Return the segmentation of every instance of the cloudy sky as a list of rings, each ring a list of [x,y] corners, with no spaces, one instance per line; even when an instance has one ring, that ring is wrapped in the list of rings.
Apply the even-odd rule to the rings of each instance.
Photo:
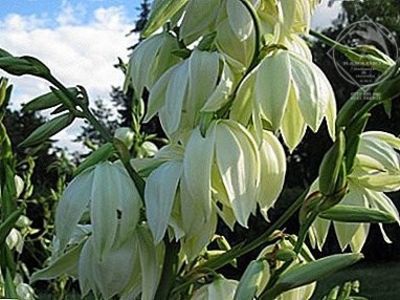
[[[65,84],[73,86],[79,84],[86,87],[92,99],[100,98],[107,99],[111,86],[121,85],[123,78],[122,73],[112,67],[119,57],[126,59],[128,53],[127,48],[135,42],[136,36],[125,36],[133,26],[140,0],[0,0],[0,46],[15,55],[29,55],[38,57],[48,65],[55,75]],[[10,78],[14,85],[13,104],[14,108],[19,108],[21,104],[35,97],[48,91],[48,86],[45,82],[27,77],[18,78]],[[339,2],[335,2],[333,7],[327,7],[328,0],[325,0],[314,16],[313,27],[325,27],[336,17],[339,10]],[[77,124],[56,136],[59,141],[59,145],[67,145],[69,150],[82,150],[81,145],[70,143],[81,125]],[[0,70],[0,76],[4,75]]]

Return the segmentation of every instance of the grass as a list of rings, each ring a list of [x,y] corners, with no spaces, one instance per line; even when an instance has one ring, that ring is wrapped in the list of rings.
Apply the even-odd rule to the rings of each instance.
[[[356,280],[360,280],[360,293],[359,295],[371,300],[395,300],[400,299],[400,264],[399,260],[394,262],[377,263],[367,262],[362,262],[352,267],[336,273],[330,277],[322,280],[318,283],[317,290],[311,300],[321,300],[331,289],[337,285],[340,285],[347,281]]]

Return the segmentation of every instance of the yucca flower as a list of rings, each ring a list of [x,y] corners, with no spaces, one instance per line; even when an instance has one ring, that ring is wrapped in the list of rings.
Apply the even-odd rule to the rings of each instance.
[[[264,130],[259,144],[251,133],[237,122],[226,120],[212,123],[204,138],[198,127],[193,131],[184,147],[169,145],[161,149],[153,159],[137,160],[133,161],[134,166],[147,177],[145,191],[146,213],[148,222],[156,243],[162,240],[166,232],[172,238],[183,241],[183,251],[187,257],[193,258],[204,248],[215,233],[218,214],[233,231],[233,227],[236,222],[246,227],[249,214],[255,213],[258,205],[262,214],[268,220],[268,211],[274,204],[282,189],[286,171],[286,162],[284,150],[277,138],[270,132]]]
[[[153,300],[160,279],[165,250],[163,242],[156,245],[146,223],[140,223],[124,240],[114,243],[104,256],[99,260],[93,235],[93,229],[91,225],[78,225],[75,229],[66,249],[60,250],[59,245],[59,240],[56,236],[53,242],[52,255],[46,267],[34,273],[31,278],[32,282],[39,280],[49,280],[64,275],[79,279],[79,284],[83,298],[91,291],[96,298],[109,299],[118,296],[118,299],[136,299],[139,295],[144,300]]]
[[[223,106],[228,100],[230,94],[234,87],[234,77],[223,56],[215,52],[209,52],[194,50],[189,59],[185,60],[169,70],[160,78],[150,91],[150,95],[148,109],[144,122],[148,121],[157,113],[158,113],[163,129],[169,136],[173,136],[179,128],[180,132],[193,129],[198,123],[202,112],[214,112]]]
[[[60,243],[60,251],[63,251],[72,237],[75,228],[82,221],[86,222],[84,216],[86,213],[89,217],[92,228],[93,241],[97,256],[100,260],[116,244],[123,242],[127,237],[131,235],[139,221],[140,214],[140,210],[142,206],[140,197],[132,180],[121,164],[116,163],[105,162],[85,171],[76,177],[67,187],[57,207],[55,222],[56,234]]]
[[[395,150],[400,150],[400,139],[391,134],[383,132],[366,132],[361,135],[361,140],[354,169],[348,176],[348,192],[344,197],[339,204],[351,207],[362,207],[376,209],[389,215],[400,224],[400,219],[398,211],[392,201],[384,192],[392,192],[400,190],[400,154]],[[338,241],[342,250],[345,250],[347,246],[350,246],[353,252],[359,252],[365,243],[370,227],[370,223],[345,223],[317,218],[311,229],[311,242],[321,250],[325,243],[330,225],[333,223]],[[379,224],[385,241],[389,243],[391,242],[389,238],[385,233],[382,224]],[[317,185],[313,185],[312,190],[317,190]]]
[[[185,9],[180,28],[180,36],[186,45],[190,45],[201,37],[214,32],[216,33],[214,42],[217,49],[226,57],[229,64],[238,72],[244,71],[250,64],[255,51],[255,38],[254,23],[249,12],[243,4],[239,1],[213,0],[190,0]],[[242,46],[237,47],[238,43]]]
[[[119,296],[119,299],[133,299],[140,295],[143,300],[153,300],[160,278],[165,249],[162,243],[156,247],[146,224],[142,224],[122,243],[114,245],[101,261],[96,258],[96,246],[92,236],[85,243],[80,254],[78,271],[80,288],[83,296],[87,295],[90,290],[97,296],[100,295],[105,299],[110,299],[115,296]]]
[[[257,128],[262,128],[262,120],[272,130],[280,132],[286,144],[292,150],[297,146],[304,136],[308,126],[316,133],[325,117],[330,135],[334,138],[335,132],[336,106],[334,92],[328,80],[322,71],[312,62],[299,56],[292,52],[284,50],[277,50],[265,57],[260,63],[249,75],[241,85],[231,111],[231,118],[239,121],[243,124],[248,124],[251,119]]]
[[[231,228],[236,221],[243,226],[247,227],[247,221],[251,213],[255,213],[258,203],[265,217],[266,212],[273,204],[280,192],[286,169],[286,164],[282,147],[277,139],[271,134],[267,132],[263,133],[262,141],[259,145],[252,134],[243,126],[233,120],[223,120],[212,123],[204,138],[198,128],[194,130],[186,146],[183,166],[184,182],[188,189],[189,195],[201,205],[199,213],[203,212],[207,216],[211,209],[214,198],[219,204],[219,214]],[[266,186],[269,180],[276,183],[274,190],[268,190]]]
[[[173,51],[179,49],[177,38],[170,33],[164,31],[163,33],[157,34],[142,42],[134,49],[131,55],[128,67],[125,85],[132,84],[135,92],[138,97],[142,96],[144,89],[150,90],[162,74],[171,67],[179,62],[180,58],[174,55]]]
[[[273,0],[265,1],[253,0],[253,4],[257,10],[259,17],[261,21],[264,34],[277,35],[283,36],[293,34],[291,33],[300,34],[307,34],[311,25],[311,17],[316,7],[320,2],[320,0],[300,0],[296,1],[288,0],[280,0],[282,1]]]

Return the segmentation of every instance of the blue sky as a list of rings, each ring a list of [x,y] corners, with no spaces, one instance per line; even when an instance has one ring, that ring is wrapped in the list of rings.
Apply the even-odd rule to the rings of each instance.
[[[86,87],[92,101],[101,98],[107,103],[111,86],[121,86],[124,79],[123,73],[113,67],[119,56],[127,62],[129,52],[128,47],[136,43],[138,37],[134,35],[126,36],[134,26],[141,0],[0,0],[0,46],[15,55],[29,55],[37,57],[46,63],[57,77],[68,86],[75,86],[79,84]],[[6,75],[0,71],[0,76],[8,76],[14,85],[12,106],[17,109],[24,103],[50,90],[47,83],[31,77],[18,78]],[[336,17],[340,7],[339,1],[335,1],[335,7],[327,7],[328,0],[323,0],[323,4],[319,7],[314,15],[313,22],[313,28],[327,26]],[[72,151],[77,150],[82,151],[82,145],[71,143],[82,125],[78,123],[54,137],[59,140],[59,146],[64,146]]]
[[[138,12],[136,8],[140,6],[140,0],[87,0],[85,1],[79,0],[10,0],[0,0],[0,19],[10,14],[31,15],[45,16],[51,19],[55,17],[62,8],[66,5],[78,6],[87,11],[82,15],[85,17],[89,17],[89,12],[93,11],[101,7],[122,6],[127,13],[133,18],[137,15]]]

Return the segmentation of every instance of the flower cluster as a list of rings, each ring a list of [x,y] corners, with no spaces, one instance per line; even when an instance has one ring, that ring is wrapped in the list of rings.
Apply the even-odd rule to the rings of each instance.
[[[400,189],[400,155],[397,150],[400,150],[400,139],[388,133],[376,131],[370,131],[362,134],[354,169],[348,176],[348,192],[338,205],[343,205],[349,208],[357,207],[374,209],[385,213],[395,221],[400,224],[400,218],[396,207],[391,200],[385,193],[399,191]],[[360,252],[366,241],[369,232],[370,224],[365,222],[359,223],[332,221],[321,218],[317,218],[312,227],[311,234],[311,242],[321,250],[327,237],[330,226],[333,223],[338,241],[342,250],[345,250],[347,246],[350,246],[353,252]],[[391,243],[390,239],[385,233],[382,223],[378,223],[386,242]],[[317,185],[316,183],[310,192],[317,190]]]

